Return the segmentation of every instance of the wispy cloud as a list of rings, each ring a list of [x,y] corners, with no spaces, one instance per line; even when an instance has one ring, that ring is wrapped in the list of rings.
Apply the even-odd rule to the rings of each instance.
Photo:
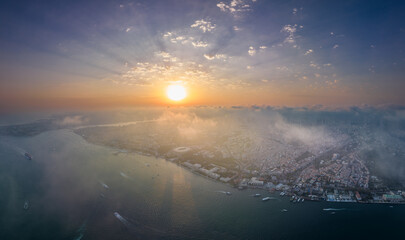
[[[204,48],[208,46],[208,43],[201,41],[195,41],[197,42],[192,42],[192,45],[195,47],[203,47]]]
[[[241,13],[251,11],[252,9],[250,4],[256,2],[256,0],[249,1],[245,0],[231,0],[228,4],[221,1],[221,2],[217,4],[217,6],[222,12],[226,12],[231,14],[235,16],[236,17]]]
[[[206,32],[210,32],[215,29],[216,25],[207,20],[201,19],[202,20],[197,20],[190,26],[193,28],[197,28],[201,29],[204,33]]]
[[[314,52],[312,51],[314,50],[310,49],[308,50],[304,53],[304,55],[308,55]]]
[[[172,56],[171,55],[170,53],[162,51],[158,52],[156,52],[155,55],[162,58],[164,62],[177,62],[177,58]]]
[[[254,56],[256,53],[256,49],[252,46],[250,46],[248,52],[248,53],[250,56]]]
[[[213,54],[215,55],[209,54],[204,54],[204,57],[208,60],[220,59],[224,60],[228,58],[227,57],[225,54]]]
[[[241,28],[237,26],[233,26],[233,30],[236,31],[241,31],[242,29]]]
[[[115,82],[128,85],[136,85],[143,86],[154,85],[160,83],[169,83],[175,81],[181,81],[187,84],[192,84],[197,83],[203,85],[210,84],[214,78],[210,72],[200,64],[190,61],[179,61],[172,62],[166,62],[164,61],[156,63],[144,62],[138,62],[135,67],[134,67],[122,74],[121,79],[115,81]],[[167,60],[167,56],[162,58]]]
[[[281,32],[284,32],[288,34],[289,35],[285,38],[284,43],[291,43],[289,44],[295,43],[295,34],[297,31],[297,24],[293,25],[288,24],[288,25],[283,26],[283,29],[282,27]]]

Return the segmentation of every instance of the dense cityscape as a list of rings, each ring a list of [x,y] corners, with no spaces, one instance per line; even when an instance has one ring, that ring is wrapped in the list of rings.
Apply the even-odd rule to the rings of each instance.
[[[391,180],[379,172],[375,162],[382,161],[372,156],[373,151],[380,149],[395,157],[402,156],[403,143],[390,134],[389,128],[382,134],[374,134],[374,124],[365,122],[353,122],[345,124],[338,121],[317,125],[312,121],[296,123],[277,117],[270,117],[264,126],[259,119],[250,119],[250,125],[242,120],[228,119],[225,124],[219,124],[216,118],[201,119],[194,115],[168,112],[156,120],[121,126],[97,126],[76,129],[75,132],[91,142],[109,146],[121,151],[131,151],[163,158],[183,166],[193,172],[233,186],[239,189],[252,188],[260,188],[272,191],[280,191],[282,196],[287,194],[295,203],[299,199],[317,201],[323,200],[336,202],[385,203],[404,203],[405,193],[401,184]],[[378,127],[385,123],[378,122]]]

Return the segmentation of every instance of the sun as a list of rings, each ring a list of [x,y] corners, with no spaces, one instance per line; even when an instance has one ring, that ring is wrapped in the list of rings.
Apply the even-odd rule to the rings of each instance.
[[[179,101],[184,99],[187,95],[186,90],[183,86],[177,85],[171,85],[167,87],[166,93],[168,98],[174,101]]]

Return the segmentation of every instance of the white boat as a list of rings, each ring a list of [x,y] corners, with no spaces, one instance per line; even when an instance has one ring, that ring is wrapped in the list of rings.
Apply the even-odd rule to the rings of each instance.
[[[285,209],[280,210],[283,212],[287,212],[289,210]]]
[[[232,193],[230,192],[226,192],[226,195],[232,195]]]
[[[256,197],[260,197],[262,195],[258,193],[257,193],[253,196]]]
[[[263,200],[261,201],[267,201],[271,199],[270,197],[266,197],[261,199]]]
[[[103,187],[106,189],[109,189],[109,186],[103,182],[101,180],[100,183],[102,186]]]

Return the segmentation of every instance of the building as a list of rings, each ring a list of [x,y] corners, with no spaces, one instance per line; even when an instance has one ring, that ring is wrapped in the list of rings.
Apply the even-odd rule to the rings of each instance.
[[[394,203],[400,202],[404,200],[402,196],[393,194],[383,194],[382,199],[387,202],[396,202]]]
[[[248,185],[255,186],[263,186],[264,184],[264,182],[259,180],[255,177],[252,177],[250,181],[249,180]]]
[[[362,199],[358,191],[356,191],[355,196],[357,200],[357,201],[361,201]]]

